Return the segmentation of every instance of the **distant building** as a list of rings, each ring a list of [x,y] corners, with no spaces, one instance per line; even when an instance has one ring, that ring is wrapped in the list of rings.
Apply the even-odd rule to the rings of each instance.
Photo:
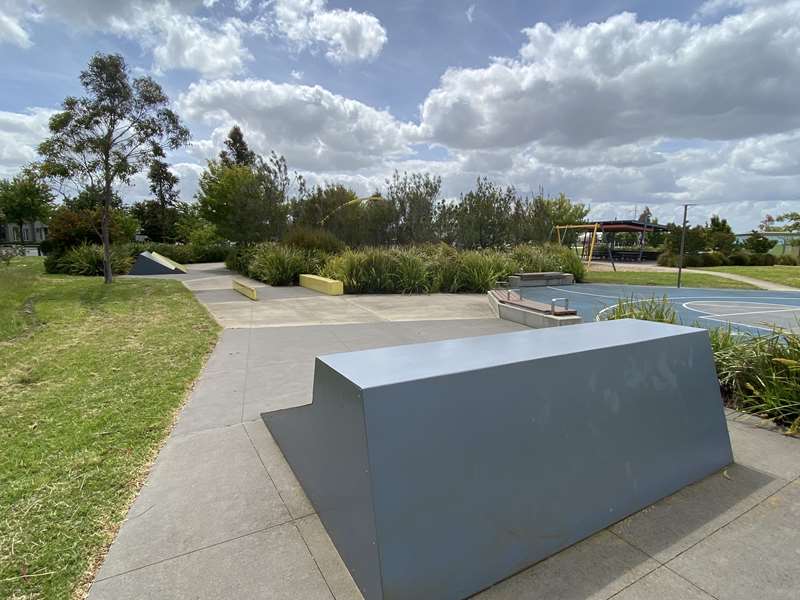
[[[42,223],[38,221],[32,223],[25,223],[20,230],[19,224],[13,223],[0,224],[0,244],[18,243],[27,244],[37,244],[47,239],[48,233],[48,226]]]

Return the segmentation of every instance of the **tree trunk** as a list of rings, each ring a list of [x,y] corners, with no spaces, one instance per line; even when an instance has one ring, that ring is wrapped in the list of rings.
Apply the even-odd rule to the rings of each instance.
[[[103,247],[103,260],[104,282],[108,284],[112,283],[113,277],[111,263],[110,232],[110,210],[111,188],[110,183],[107,181],[104,192],[104,198],[101,219],[101,236]]]

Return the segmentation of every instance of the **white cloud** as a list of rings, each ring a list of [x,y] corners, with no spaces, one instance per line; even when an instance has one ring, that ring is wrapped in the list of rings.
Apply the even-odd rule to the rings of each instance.
[[[378,110],[360,102],[337,95],[319,86],[275,83],[267,80],[221,80],[191,84],[178,102],[183,115],[191,119],[198,119],[217,127],[216,147],[234,122],[241,125],[249,142],[262,153],[273,149],[285,155],[293,167],[323,171],[355,169],[410,154],[407,138],[413,127],[398,121],[387,112]]]
[[[23,113],[0,111],[0,177],[10,177],[17,173],[20,167],[37,159],[36,146],[48,135],[48,122],[50,117],[55,111],[44,108],[32,108]]]
[[[327,9],[325,0],[275,0],[274,5],[275,29],[299,50],[320,47],[324,50],[327,58],[332,62],[340,64],[373,60],[379,55],[387,40],[386,30],[377,18],[370,14],[351,10]]]
[[[229,20],[217,28],[211,30],[196,18],[177,14],[171,14],[151,24],[158,32],[153,38],[153,54],[156,68],[160,71],[179,68],[196,70],[206,77],[223,77],[242,72],[246,61],[252,60],[252,56],[243,44],[241,34],[241,25],[234,20]]]
[[[465,13],[466,18],[469,23],[473,23],[474,19],[474,13],[476,8],[476,4],[471,4],[468,8]]]
[[[614,145],[661,137],[698,138],[721,140],[776,133],[800,126],[800,26],[800,4],[797,0],[777,5],[760,6],[707,26],[670,20],[639,22],[633,14],[625,13],[581,27],[568,24],[555,30],[543,22],[523,31],[528,39],[516,59],[495,59],[488,67],[477,69],[449,69],[437,88],[430,92],[421,109],[422,131],[429,139],[458,148],[513,147],[533,142],[572,147],[595,143]]]
[[[218,23],[193,15],[196,10],[213,6],[217,0],[158,0],[154,2],[114,0],[6,0],[0,7],[0,42],[6,40],[24,47],[31,45],[29,33],[25,28],[26,22],[36,19],[56,19],[78,29],[108,32],[135,40],[153,52],[155,69],[160,71],[178,68],[195,70],[206,77],[228,76],[242,72],[245,62],[253,58],[244,45],[242,37],[247,28],[239,19],[227,19]],[[235,6],[242,11],[247,10],[248,5],[240,2]]]
[[[22,48],[26,48],[32,45],[29,34],[23,27],[24,13],[24,7],[13,0],[0,0],[0,44],[4,43],[8,43]]]

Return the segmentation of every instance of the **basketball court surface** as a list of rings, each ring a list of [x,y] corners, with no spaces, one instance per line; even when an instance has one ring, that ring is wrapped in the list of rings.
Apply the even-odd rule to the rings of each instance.
[[[735,290],[603,284],[578,284],[567,286],[528,287],[521,290],[522,297],[549,304],[555,298],[568,298],[569,307],[577,310],[579,315],[587,322],[600,319],[623,299],[637,301],[666,298],[673,306],[681,324],[708,328],[729,326],[732,330],[743,333],[763,333],[771,331],[776,327],[797,332],[800,328],[800,292],[752,290]]]

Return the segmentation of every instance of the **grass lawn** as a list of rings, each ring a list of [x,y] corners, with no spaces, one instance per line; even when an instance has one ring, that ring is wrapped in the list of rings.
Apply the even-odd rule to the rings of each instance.
[[[677,279],[677,273],[661,272],[656,271],[650,272],[641,272],[627,271],[607,272],[587,272],[584,283],[606,283],[640,285],[675,286]],[[682,286],[700,288],[720,288],[759,289],[746,283],[709,275],[683,272],[682,277]]]
[[[0,598],[62,599],[81,596],[123,517],[203,362],[217,339],[218,326],[179,281],[122,279],[107,287],[101,279],[44,275],[40,259],[15,259],[7,269],[0,265]]]
[[[800,288],[800,266],[774,265],[776,266],[734,266],[712,267],[705,268],[702,270],[718,271],[737,274],[751,277],[789,286]]]

